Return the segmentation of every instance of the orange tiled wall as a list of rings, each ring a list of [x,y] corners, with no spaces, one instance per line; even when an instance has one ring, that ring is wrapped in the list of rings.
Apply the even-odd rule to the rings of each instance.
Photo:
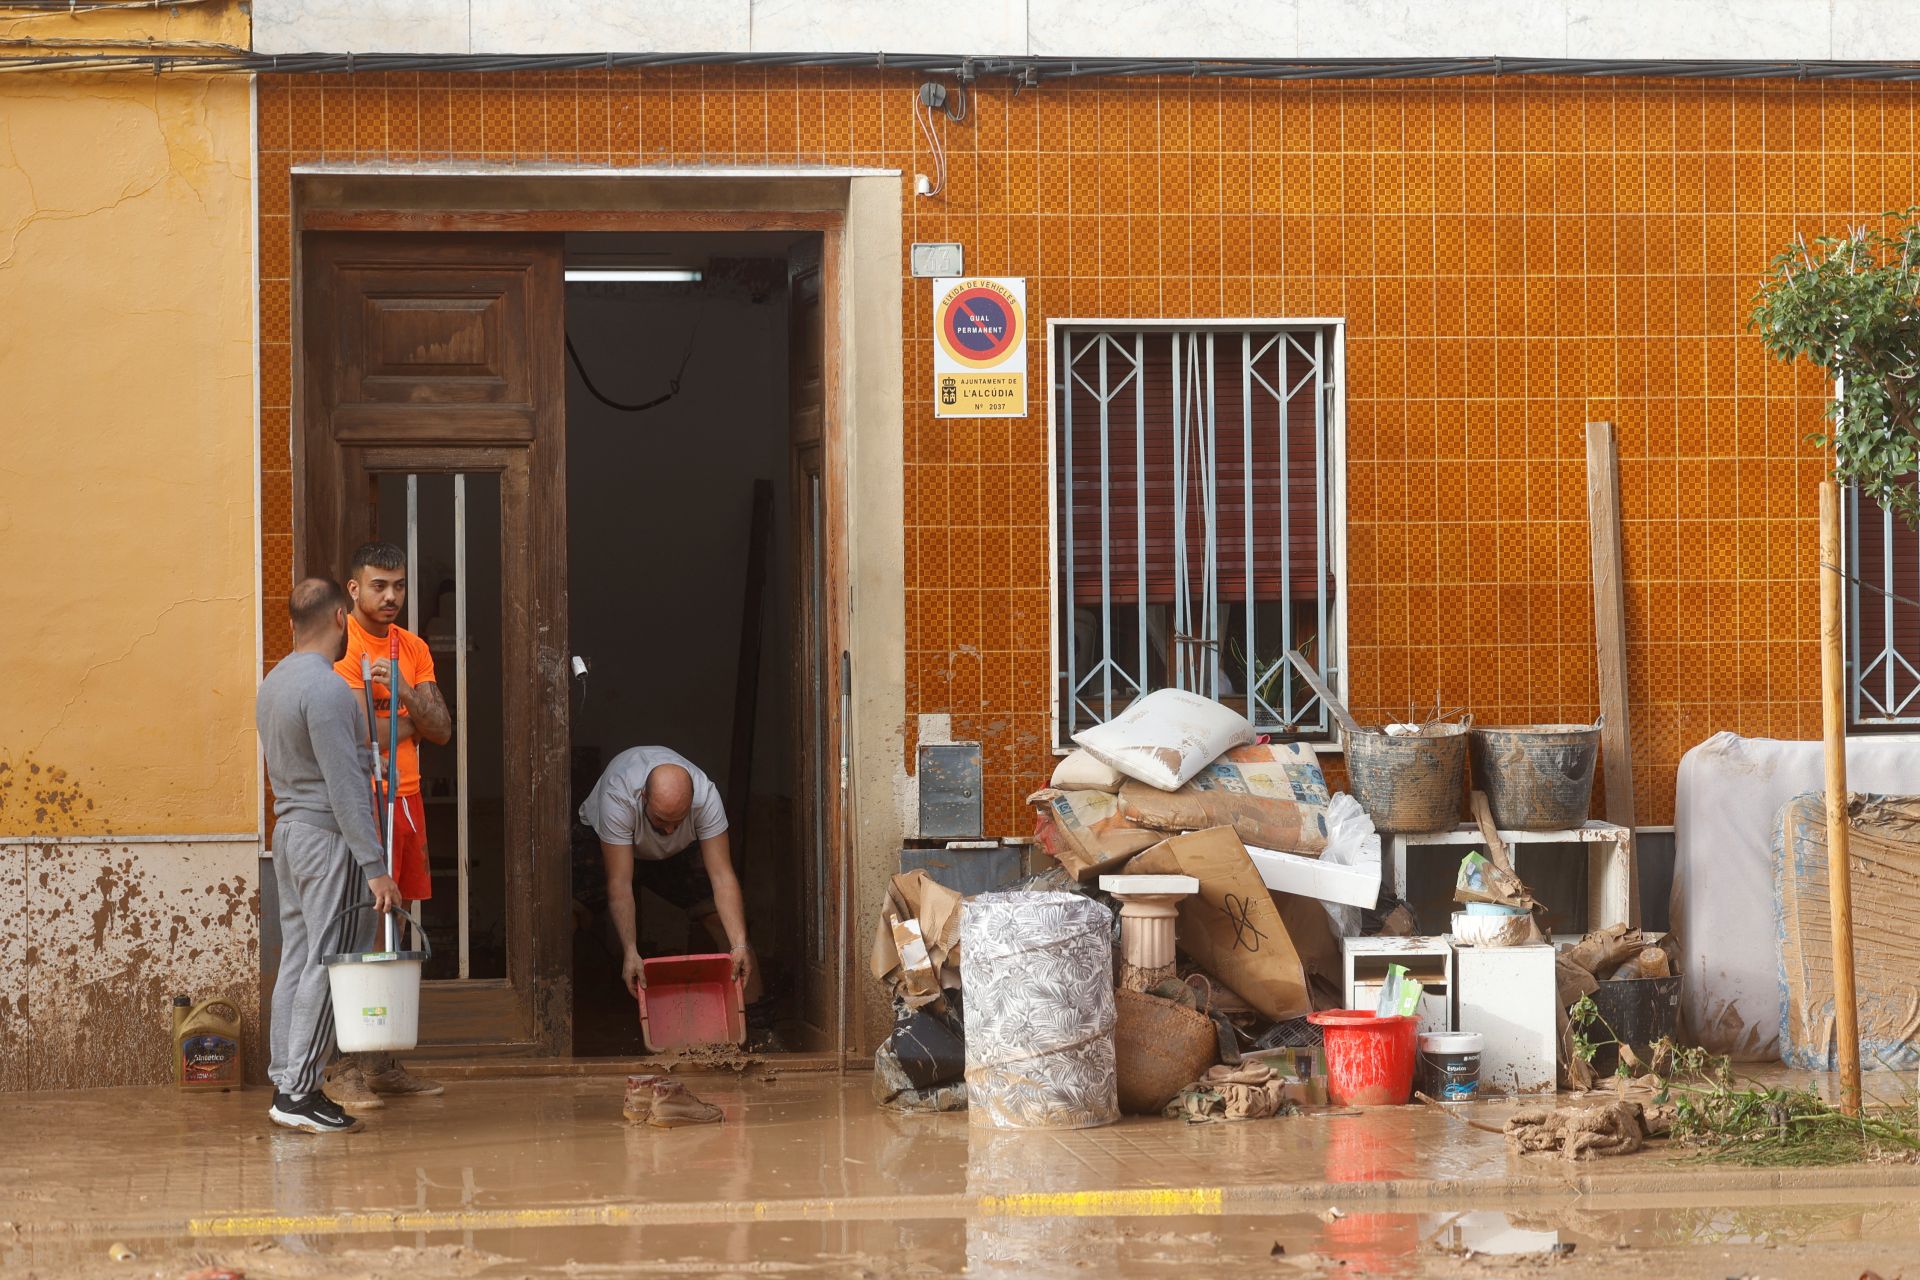
[[[952,174],[941,199],[906,198],[905,240],[962,241],[970,272],[1027,276],[1033,334],[1052,316],[1345,316],[1353,703],[1363,718],[1430,701],[1470,705],[1483,723],[1589,718],[1596,702],[1586,545],[1583,423],[1610,418],[1621,432],[1639,820],[1671,822],[1674,769],[1683,750],[1715,730],[1807,737],[1818,732],[1813,516],[1822,460],[1801,441],[1819,423],[1819,379],[1771,364],[1742,324],[1760,269],[1789,238],[1914,203],[1914,91],[1906,85],[1521,80],[1254,85],[1170,80],[975,88],[968,122],[945,127]],[[305,161],[848,164],[929,169],[910,111],[911,76],[687,67],[667,72],[262,79],[260,95],[267,634],[280,637],[289,561],[288,164]],[[990,826],[1025,830],[1019,799],[1049,768],[1045,406],[1022,422],[934,421],[930,406],[929,288],[906,277],[903,249],[909,711],[954,713],[957,733],[986,743]]]

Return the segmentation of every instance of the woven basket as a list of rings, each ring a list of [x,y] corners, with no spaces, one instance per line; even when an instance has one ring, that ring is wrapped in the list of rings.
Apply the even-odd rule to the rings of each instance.
[[[1212,1018],[1176,1002],[1125,989],[1115,992],[1117,1019],[1115,1033],[1119,1104],[1123,1113],[1159,1115],[1181,1090],[1201,1077],[1217,1062],[1219,1041]]]

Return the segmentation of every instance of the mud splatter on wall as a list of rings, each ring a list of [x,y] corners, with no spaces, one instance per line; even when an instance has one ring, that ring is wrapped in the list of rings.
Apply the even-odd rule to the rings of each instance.
[[[244,1012],[244,1043],[250,1056],[263,1044],[257,1024],[259,962],[257,861],[251,841],[113,842],[66,843],[45,839],[0,841],[0,1091],[162,1083],[169,1079],[169,1004],[175,993],[202,999],[225,994]]]

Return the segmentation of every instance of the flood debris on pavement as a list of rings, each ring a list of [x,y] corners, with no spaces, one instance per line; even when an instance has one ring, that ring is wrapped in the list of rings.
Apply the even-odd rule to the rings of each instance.
[[[1805,1099],[1679,1082],[1672,1074],[1682,976],[1673,939],[1596,913],[1625,909],[1601,887],[1617,872],[1631,831],[1587,821],[1601,724],[1476,727],[1466,710],[1441,708],[1375,729],[1363,728],[1317,684],[1339,726],[1354,794],[1332,792],[1310,746],[1263,742],[1236,708],[1180,690],[1150,692],[1107,723],[1083,732],[1031,803],[1035,846],[1055,864],[970,897],[921,869],[895,877],[874,930],[871,971],[893,997],[894,1025],[875,1056],[874,1098],[907,1112],[978,1108],[1012,1061],[1023,1064],[1017,1105],[1002,1096],[974,1123],[1045,1126],[1103,1124],[1121,1113],[1203,1123],[1333,1115],[1420,1098],[1444,1107],[1520,1094],[1548,1095],[1483,1129],[1502,1135],[1516,1155],[1580,1160],[1629,1154],[1674,1138],[1691,1150],[1779,1148],[1812,1158],[1899,1159],[1914,1130],[1878,1117],[1853,1129],[1849,1154],[1832,1141],[1825,1113]],[[1588,850],[1591,931],[1573,940],[1549,932],[1564,913],[1523,880],[1513,851],[1557,840]],[[1422,936],[1402,891],[1409,850],[1444,845],[1458,858],[1449,932]],[[968,927],[991,909],[1001,952],[1030,952],[991,993],[970,989]],[[1094,984],[1068,958],[1093,930],[1104,940]],[[1394,840],[1394,881],[1386,882],[1383,845]]]

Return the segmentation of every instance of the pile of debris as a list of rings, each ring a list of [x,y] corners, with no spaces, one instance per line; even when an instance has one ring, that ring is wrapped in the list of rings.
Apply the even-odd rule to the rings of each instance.
[[[1048,787],[1032,795],[1037,843],[1058,865],[1004,889],[1078,894],[1114,912],[1117,1086],[1122,1110],[1206,1119],[1274,1115],[1299,1102],[1325,1101],[1324,1060],[1306,1014],[1342,1005],[1340,940],[1368,923],[1408,932],[1412,918],[1403,910],[1372,913],[1380,892],[1380,841],[1366,815],[1351,797],[1331,794],[1311,746],[1262,742],[1244,717],[1216,702],[1174,689],[1142,697],[1124,714],[1076,737],[1080,748],[1060,761]],[[876,1056],[875,1095],[884,1105],[905,1110],[958,1109],[966,1104],[960,934],[964,900],[921,870],[895,877],[872,940],[872,973],[892,991],[896,1027]]]
[[[1237,710],[1181,690],[1146,694],[1113,720],[1082,732],[1032,804],[1036,844],[1056,865],[970,898],[920,869],[895,877],[873,936],[872,972],[892,993],[895,1026],[876,1054],[875,1098],[896,1110],[975,1110],[977,1122],[1018,1128],[1102,1124],[1122,1112],[1199,1121],[1264,1119],[1305,1106],[1406,1103],[1418,1078],[1446,1103],[1472,1100],[1481,1087],[1551,1094],[1562,1075],[1583,1087],[1619,1060],[1631,1074],[1648,1029],[1623,1016],[1627,1035],[1602,1034],[1572,1015],[1603,985],[1649,987],[1672,972],[1665,940],[1614,927],[1558,954],[1544,930],[1546,911],[1517,873],[1507,844],[1579,824],[1589,802],[1595,731],[1577,725],[1479,731],[1440,713],[1381,730],[1362,729],[1337,705],[1356,795],[1331,793],[1312,746],[1266,742]],[[1375,827],[1461,848],[1451,932],[1419,938],[1410,907],[1382,889],[1382,833]],[[1530,812],[1526,778],[1545,745],[1585,760],[1584,787],[1552,775],[1552,822]],[[1628,1125],[1601,1132],[1584,1116],[1572,1128],[1543,1114],[1531,1143],[1594,1151],[1628,1146]],[[1475,825],[1458,824],[1461,795],[1470,793]],[[1480,790],[1465,789],[1469,745]]]

